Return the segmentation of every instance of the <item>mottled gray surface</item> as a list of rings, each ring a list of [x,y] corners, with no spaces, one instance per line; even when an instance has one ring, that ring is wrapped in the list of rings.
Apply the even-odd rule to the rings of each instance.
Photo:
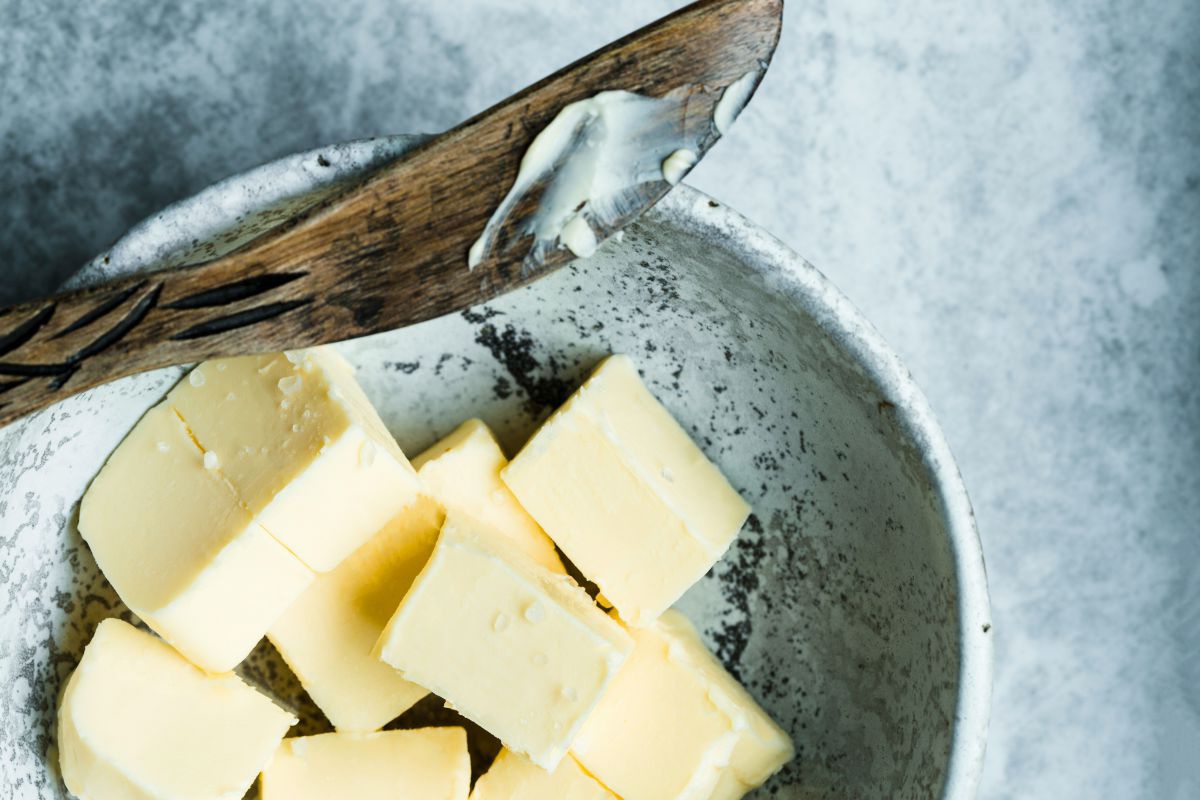
[[[983,796],[1181,798],[1200,795],[1200,671],[1200,577],[1200,393],[1200,277],[1200,8],[1192,0],[1128,3],[1106,0],[972,4],[918,0],[902,3],[792,2],[777,62],[745,117],[691,180],[776,232],[847,291],[902,355],[933,401],[973,493],[989,563],[997,638],[997,687]],[[51,287],[142,216],[219,178],[285,152],[376,133],[444,128],[595,45],[675,5],[664,1],[403,3],[362,0],[305,3],[217,0],[182,10],[140,0],[88,4],[0,0],[0,197],[1,299]]]

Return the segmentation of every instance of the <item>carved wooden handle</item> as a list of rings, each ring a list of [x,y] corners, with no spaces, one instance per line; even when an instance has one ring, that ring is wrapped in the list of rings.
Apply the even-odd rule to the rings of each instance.
[[[305,272],[270,272],[250,277],[237,277],[234,263],[218,263],[129,278],[0,311],[0,351],[0,424],[84,389],[140,371],[232,353],[305,345],[293,326],[263,325],[311,304],[315,299],[304,291]]]

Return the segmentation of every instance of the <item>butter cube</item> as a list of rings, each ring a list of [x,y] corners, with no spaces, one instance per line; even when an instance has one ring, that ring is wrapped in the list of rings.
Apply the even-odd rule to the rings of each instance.
[[[502,535],[450,518],[445,523],[431,558],[410,589],[380,639],[377,652],[408,679],[443,697],[447,703],[544,769],[556,768],[579,728],[619,670],[633,644],[627,634],[593,604],[584,591],[569,578],[537,564]]]
[[[630,625],[649,625],[694,583],[724,554],[748,515],[749,507],[644,385],[629,357],[614,355],[602,362],[580,389],[540,429],[501,474],[521,504]]]
[[[473,519],[511,538],[515,544],[541,565],[558,572],[565,571],[552,541],[522,507],[500,478],[500,473],[508,462],[490,429],[481,420],[473,419],[465,422],[454,431],[413,460],[413,465],[427,490],[431,492],[447,511],[462,519]]]
[[[124,602],[152,628],[196,664],[212,672],[227,672],[246,656],[270,625],[313,580],[313,573],[253,519],[219,471],[191,439],[183,422],[169,406],[159,405],[145,415],[109,459],[82,499],[78,527],[105,575]]]
[[[671,609],[660,618],[658,628],[671,647],[677,648],[681,658],[744,715],[748,724],[741,731],[730,760],[710,800],[736,800],[764,783],[794,757],[795,752],[791,737],[767,713],[748,692],[724,667],[703,642],[697,630],[681,612]]]
[[[180,798],[203,798],[207,800],[240,800],[296,719],[232,675],[210,676],[191,664],[165,643],[117,619],[108,619],[100,624],[63,693],[58,716],[59,763],[66,788],[75,796],[92,800],[176,800]]]
[[[572,754],[589,773],[625,800],[706,800],[714,793],[749,725],[741,696],[732,696],[726,681],[717,677],[706,656],[700,660],[688,635],[680,636],[682,625],[674,612],[667,612],[653,627],[630,630],[636,643],[633,653],[572,744]]]
[[[406,711],[429,692],[408,681],[372,653],[382,631],[432,551],[444,515],[435,500],[422,496],[332,571],[321,575],[267,631],[270,639],[316,703],[339,731],[374,731]]]
[[[420,481],[356,381],[351,366],[330,347],[306,350],[217,360],[201,364],[171,391],[166,402],[178,412],[193,436],[261,525],[316,572],[329,571],[375,534],[417,496]]]
[[[621,800],[586,773],[572,757],[565,757],[552,772],[537,766],[522,755],[503,749],[487,772],[477,782],[469,800]]]
[[[398,800],[405,798],[424,800],[467,800],[471,774],[465,730],[456,726],[360,734],[336,733],[285,739],[261,777],[261,800]]]

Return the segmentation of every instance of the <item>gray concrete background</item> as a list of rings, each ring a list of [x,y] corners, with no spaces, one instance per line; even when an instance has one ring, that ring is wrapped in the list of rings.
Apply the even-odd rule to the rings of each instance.
[[[1200,798],[1200,225],[1200,5],[1193,0],[1018,0],[1005,4],[792,0],[777,63],[734,132],[689,179],[763,224],[823,270],[865,311],[904,358],[938,411],[976,504],[991,580],[997,648],[995,707],[983,792],[986,798]],[[430,3],[377,0],[210,0],[203,2],[0,0],[0,304],[49,290],[139,218],[228,174],[292,151],[373,134],[444,129],[554,68],[680,4],[666,0],[482,0]]]

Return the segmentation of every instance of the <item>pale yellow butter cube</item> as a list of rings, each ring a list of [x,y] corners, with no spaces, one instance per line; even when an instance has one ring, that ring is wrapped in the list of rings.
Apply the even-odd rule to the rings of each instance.
[[[427,690],[405,680],[391,667],[380,661],[372,652],[381,633],[433,549],[444,514],[434,499],[423,495],[335,569],[320,576],[269,629],[268,636],[315,702],[339,731],[373,731],[391,721],[428,694]]]
[[[176,409],[201,448],[214,459],[247,508],[266,529],[316,572],[329,571],[376,533],[416,497],[420,484],[412,468],[359,386],[348,363],[330,347],[217,360],[202,363],[171,391],[166,402]]]
[[[533,762],[546,769],[556,768],[579,728],[615,676],[633,644],[627,634],[593,604],[584,591],[567,576],[553,572],[536,563],[501,534],[450,518],[444,525],[433,554],[393,616],[378,645],[381,657],[412,681],[426,687],[501,740],[509,748],[528,755]]]
[[[160,404],[145,415],[109,459],[81,501],[79,528],[101,569],[124,602],[164,638],[195,663],[212,672],[229,671],[251,651],[268,627],[311,582],[314,574],[251,517],[214,463],[194,444],[184,424],[169,406]]]
[[[625,800],[707,800],[715,790],[748,724],[744,711],[693,657],[693,651],[679,642],[672,629],[660,621],[651,627],[630,630],[637,644],[631,656],[574,741],[571,752],[589,773]]]
[[[663,614],[657,626],[660,633],[696,673],[746,717],[747,725],[741,732],[729,762],[710,800],[736,800],[764,783],[794,757],[795,749],[789,734],[776,723],[749,693],[724,667],[702,641],[697,630],[681,612],[673,609]]]
[[[553,771],[544,770],[522,755],[503,749],[489,769],[477,782],[469,800],[621,800],[586,773],[572,757],[566,756]]]
[[[337,733],[285,739],[262,776],[260,786],[263,800],[467,800],[471,776],[466,734],[461,727],[445,727],[380,732],[367,734]]]
[[[628,356],[613,356],[603,361],[579,390],[542,427],[502,472],[502,477],[523,506],[570,559],[593,582],[629,625],[650,625],[724,554],[748,515],[749,507],[644,385]]]
[[[109,619],[100,624],[63,693],[58,716],[59,762],[65,784],[74,796],[88,800],[240,800],[296,719],[232,675],[208,675],[193,665],[165,643],[119,620]]]
[[[467,421],[412,461],[424,485],[448,511],[458,517],[476,520],[507,536],[536,561],[549,569],[560,572],[564,570],[553,543],[532,517],[524,510],[500,477],[500,473],[508,462],[492,432],[481,420],[473,419]]]

